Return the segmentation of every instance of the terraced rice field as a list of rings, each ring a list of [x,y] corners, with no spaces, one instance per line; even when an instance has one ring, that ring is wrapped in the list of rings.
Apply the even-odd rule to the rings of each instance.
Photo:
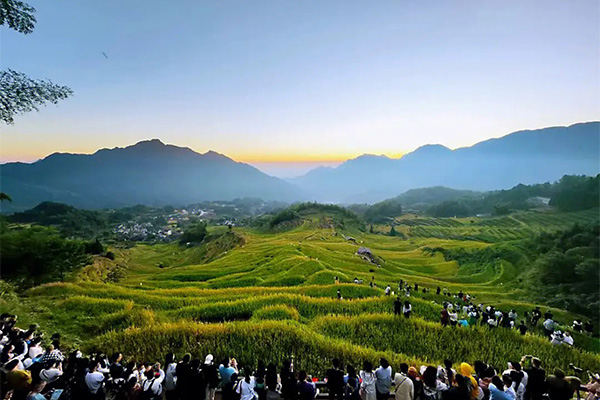
[[[461,290],[476,297],[476,303],[493,304],[502,309],[515,308],[520,316],[535,306],[514,281],[531,257],[521,240],[541,230],[557,229],[598,219],[598,210],[575,213],[548,213],[526,212],[495,218],[440,219],[404,216],[396,220],[404,238],[321,227],[314,223],[320,216],[308,216],[304,224],[290,231],[267,233],[245,228],[235,228],[233,233],[242,244],[223,252],[206,263],[200,249],[176,245],[139,245],[129,249],[114,248],[115,260],[100,259],[64,283],[49,284],[30,289],[23,298],[1,302],[2,310],[12,307],[25,323],[38,321],[47,332],[60,331],[68,342],[88,350],[120,351],[142,360],[162,359],[166,351],[189,352],[200,357],[211,351],[217,357],[234,356],[242,363],[254,363],[259,359],[280,362],[294,354],[297,366],[321,374],[335,355],[346,363],[359,363],[385,355],[397,369],[399,362],[437,363],[448,357],[458,362],[484,360],[502,368],[506,362],[526,354],[535,354],[543,360],[547,368],[565,367],[572,362],[587,370],[600,368],[598,340],[575,335],[577,348],[552,346],[536,332],[523,337],[513,330],[483,328],[441,328],[438,315],[445,297],[434,294],[438,286],[455,293]],[[519,256],[517,263],[502,258],[483,265],[475,263],[460,265],[432,249],[464,249],[474,252],[498,245],[507,246]],[[400,279],[432,289],[430,293],[415,293],[410,297],[414,316],[407,319],[392,316],[394,296],[383,296],[383,289],[388,283],[395,290]],[[360,246],[367,246],[381,262],[379,267],[356,254]],[[558,309],[552,309],[558,321],[571,322],[575,316]],[[364,284],[353,284],[354,277],[362,280]],[[356,242],[348,240],[343,235],[352,235]],[[377,287],[367,285],[373,279]],[[336,298],[339,289],[343,299]]]

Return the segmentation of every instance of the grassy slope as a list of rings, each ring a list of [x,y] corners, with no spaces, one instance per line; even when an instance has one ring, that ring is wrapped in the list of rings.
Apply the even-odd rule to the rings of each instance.
[[[513,332],[480,330],[464,332],[453,329],[441,330],[437,324],[442,297],[433,294],[414,294],[411,298],[416,318],[405,324],[390,316],[393,299],[382,296],[382,288],[389,284],[396,289],[399,278],[431,288],[445,287],[454,292],[462,290],[476,296],[477,302],[492,303],[503,308],[515,308],[521,316],[534,306],[516,283],[518,272],[526,265],[514,265],[505,259],[482,265],[445,261],[442,254],[423,251],[428,248],[480,250],[499,245],[508,246],[526,262],[530,256],[518,241],[541,229],[559,229],[574,223],[599,218],[597,209],[584,212],[554,214],[530,212],[495,218],[439,219],[402,216],[397,230],[407,235],[407,239],[360,232],[350,226],[346,232],[324,222],[323,215],[304,215],[305,222],[290,230],[273,233],[244,229],[234,229],[243,238],[238,247],[217,254],[175,245],[140,245],[130,249],[114,249],[116,261],[101,260],[72,277],[69,283],[52,284],[30,289],[22,299],[3,297],[0,309],[19,312],[24,323],[39,322],[46,331],[60,331],[70,343],[82,342],[87,349],[117,350],[149,359],[160,358],[167,350],[188,351],[200,355],[208,349],[221,356],[229,354],[250,362],[253,353],[280,361],[298,343],[297,358],[300,351],[339,355],[351,362],[384,354],[396,362],[407,359],[437,362],[449,356],[472,362],[479,357],[499,364],[526,351],[544,356],[547,366],[566,368],[567,360],[591,369],[600,365],[600,357],[575,349],[553,348],[535,335],[522,339]],[[359,246],[368,246],[382,261],[380,269],[355,254]],[[304,357],[306,368],[321,370],[330,361],[317,355]],[[576,335],[576,343],[585,349],[598,352],[598,341]],[[575,317],[562,310],[552,309],[558,320],[568,322]],[[118,282],[111,282],[108,271],[124,271]],[[156,346],[148,348],[148,335],[158,337]],[[288,318],[290,322],[266,323],[269,318]],[[229,343],[219,343],[216,338],[227,332]],[[272,356],[261,353],[266,343],[273,349]],[[355,277],[365,280],[363,285],[351,284]],[[353,235],[357,243],[345,240],[343,234]],[[367,287],[372,276],[378,288]],[[342,301],[335,299],[338,288],[344,297]],[[342,285],[334,285],[334,276],[339,276]]]

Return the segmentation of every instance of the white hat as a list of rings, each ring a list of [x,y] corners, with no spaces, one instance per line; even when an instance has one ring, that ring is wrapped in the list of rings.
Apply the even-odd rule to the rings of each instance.
[[[212,354],[208,354],[205,359],[204,365],[205,364],[211,364],[213,360],[213,356]]]

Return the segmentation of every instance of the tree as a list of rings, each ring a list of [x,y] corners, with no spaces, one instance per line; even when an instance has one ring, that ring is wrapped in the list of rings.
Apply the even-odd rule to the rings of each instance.
[[[393,225],[392,224],[389,234],[389,236],[397,236],[397,233]]]
[[[32,33],[36,20],[34,14],[36,10],[34,8],[23,2],[15,0],[0,0],[0,26],[8,25],[8,27],[15,30],[20,33],[27,34]]]
[[[203,221],[198,223],[195,223],[188,226],[185,230],[181,237],[180,241],[182,244],[191,243],[199,243],[203,241],[207,234],[207,230],[206,225]]]
[[[39,226],[34,226],[26,229],[15,229],[3,231],[0,237],[0,262],[2,266],[3,279],[8,279],[21,281],[26,284],[36,284],[57,279],[64,279],[66,273],[84,265],[91,260],[85,252],[84,244],[77,240],[68,240],[61,237],[55,229]]]
[[[0,72],[0,120],[7,124],[13,124],[15,115],[40,109],[39,107],[48,103],[56,104],[60,100],[65,99],[73,94],[72,90],[65,86],[57,85],[48,80],[35,80],[22,73],[10,69]],[[20,33],[27,34],[32,33],[36,21],[34,8],[23,2],[15,0],[0,0],[0,26],[6,26]]]
[[[372,223],[370,226],[369,233],[373,234],[374,233],[374,229]]]
[[[7,194],[2,192],[0,192],[0,202],[3,201],[7,201],[12,202],[12,198]]]

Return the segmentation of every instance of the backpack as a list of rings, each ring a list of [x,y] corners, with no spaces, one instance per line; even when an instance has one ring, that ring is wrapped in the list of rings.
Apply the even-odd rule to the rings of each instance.
[[[150,384],[146,387],[146,380],[142,386],[142,390],[138,398],[140,400],[154,400],[160,398],[160,396],[154,394],[153,390],[152,392],[152,387],[156,378],[152,378],[154,379],[150,380]]]
[[[244,380],[238,380],[233,384],[232,389],[230,400],[241,400],[242,382]]]
[[[441,391],[434,389],[429,388],[427,385],[423,385],[423,399],[426,400],[441,400],[442,398]]]

